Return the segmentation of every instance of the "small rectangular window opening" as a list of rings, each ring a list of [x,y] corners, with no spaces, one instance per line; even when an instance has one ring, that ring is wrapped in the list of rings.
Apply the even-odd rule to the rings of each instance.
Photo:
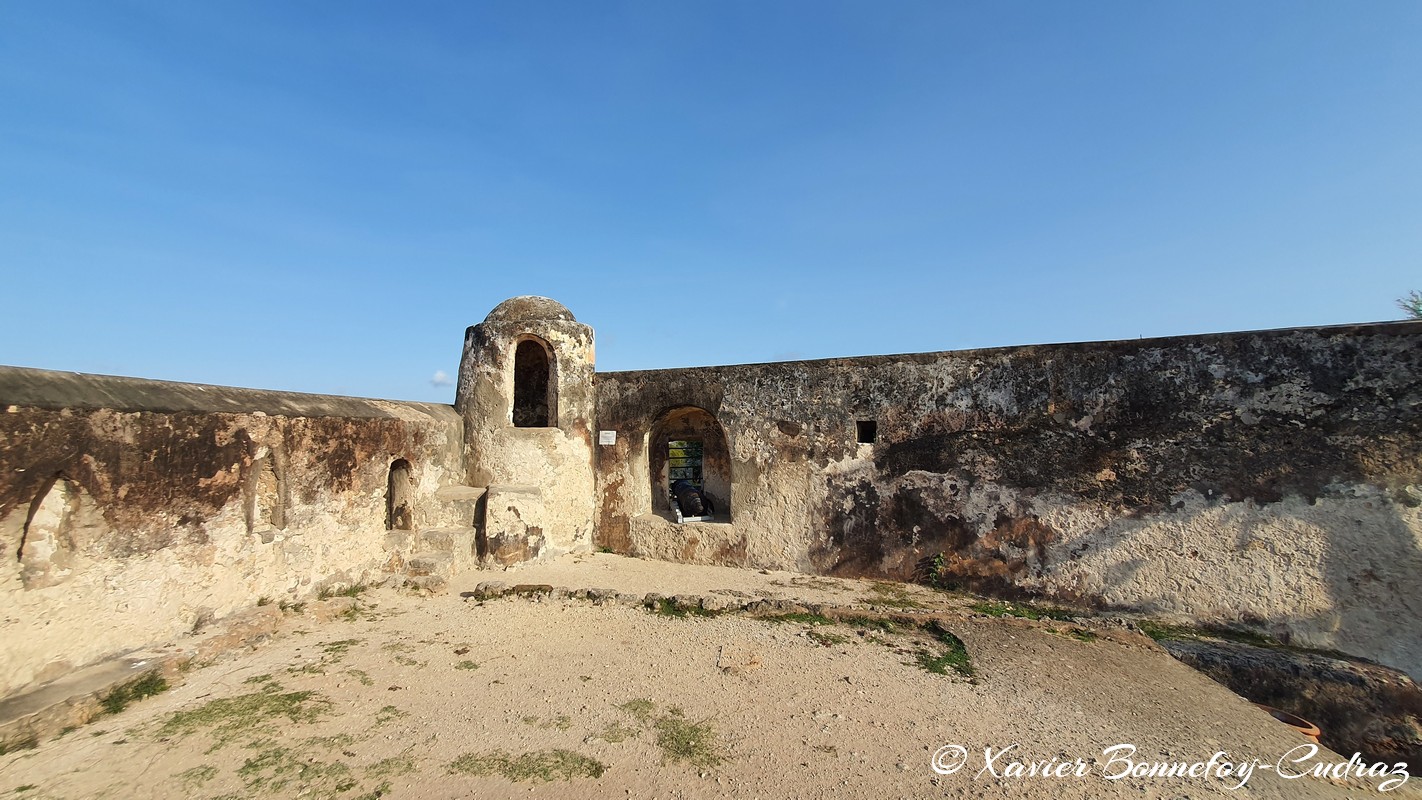
[[[871,444],[875,443],[877,436],[877,422],[873,420],[861,420],[856,422],[857,437],[857,441],[862,444]]]

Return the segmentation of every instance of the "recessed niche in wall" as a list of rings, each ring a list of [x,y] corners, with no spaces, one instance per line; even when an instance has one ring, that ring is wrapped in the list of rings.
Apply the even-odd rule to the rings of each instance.
[[[554,363],[547,347],[538,339],[526,338],[519,342],[515,349],[514,366],[514,390],[512,420],[515,427],[553,427],[556,423],[556,383],[554,379]]]
[[[75,482],[57,474],[30,504],[19,544],[15,554],[21,566],[22,585],[27,589],[41,588],[58,584],[68,579],[75,567],[75,558],[87,539],[92,539],[95,532],[94,520],[101,519],[92,498]]]
[[[857,441],[861,444],[874,444],[877,438],[877,422],[873,420],[858,420],[856,424]]]
[[[271,528],[285,529],[285,494],[281,479],[276,469],[276,461],[274,453],[258,459],[257,472],[253,493],[253,507],[250,530],[255,531]]]
[[[388,475],[387,496],[387,530],[413,530],[413,488],[410,464],[406,459],[398,459],[391,464]]]

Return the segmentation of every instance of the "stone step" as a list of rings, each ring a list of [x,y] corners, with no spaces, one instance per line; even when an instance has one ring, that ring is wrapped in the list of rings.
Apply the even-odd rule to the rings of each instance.
[[[448,577],[454,572],[455,558],[452,554],[445,552],[423,552],[409,557],[406,561],[405,573],[411,577],[432,576]]]
[[[453,555],[457,563],[464,563],[474,559],[476,555],[476,532],[474,528],[460,527],[456,528],[432,528],[420,530],[410,545],[414,549],[429,552],[443,552]]]

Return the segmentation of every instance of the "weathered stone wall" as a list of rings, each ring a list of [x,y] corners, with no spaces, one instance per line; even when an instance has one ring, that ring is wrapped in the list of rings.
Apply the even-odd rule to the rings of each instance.
[[[598,543],[620,552],[685,561],[908,579],[935,568],[964,588],[1171,615],[1200,622],[1238,622],[1262,628],[1297,643],[1343,650],[1422,674],[1422,429],[1422,323],[1386,324],[598,375],[598,429],[617,431],[617,444],[598,448]],[[673,525],[651,503],[649,433],[668,410],[696,406],[713,414],[729,442],[732,478],[730,523]],[[856,421],[877,422],[877,441],[858,444]]]
[[[0,695],[115,653],[170,639],[265,597],[275,602],[299,600],[324,585],[357,583],[382,576],[390,467],[400,458],[408,462],[410,527],[469,527],[471,503],[440,502],[433,497],[438,488],[463,482],[462,423],[451,407],[225,388],[0,367],[0,542],[4,546],[0,575]]]

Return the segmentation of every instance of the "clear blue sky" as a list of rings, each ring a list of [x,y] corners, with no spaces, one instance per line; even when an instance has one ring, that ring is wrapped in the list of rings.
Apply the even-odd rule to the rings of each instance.
[[[0,363],[244,386],[452,402],[453,388],[431,385],[435,371],[456,372],[464,329],[509,295],[557,297],[598,332],[601,371],[1116,338],[1396,319],[1395,297],[1422,286],[1422,2],[1398,2],[682,2],[91,2],[0,0]]]

